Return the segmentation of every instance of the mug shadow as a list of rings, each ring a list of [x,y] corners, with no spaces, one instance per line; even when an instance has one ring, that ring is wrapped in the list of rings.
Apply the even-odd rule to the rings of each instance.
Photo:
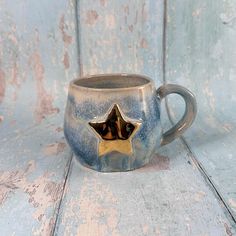
[[[157,153],[155,153],[152,159],[149,163],[142,167],[136,170],[136,171],[143,172],[152,172],[169,170],[170,168],[170,158],[167,156],[162,155]]]

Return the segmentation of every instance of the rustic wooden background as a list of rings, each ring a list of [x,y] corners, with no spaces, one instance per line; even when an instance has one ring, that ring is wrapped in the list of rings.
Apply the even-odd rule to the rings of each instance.
[[[0,235],[77,235],[81,236],[130,235],[140,236],[165,235],[235,235],[236,215],[236,160],[235,156],[236,124],[235,108],[236,104],[236,2],[232,0],[118,0],[53,0],[49,1],[17,0],[0,0]],[[196,122],[184,137],[159,150],[150,165],[132,172],[108,174],[98,173],[80,166],[74,159],[63,137],[63,115],[66,99],[68,81],[80,75],[109,72],[128,72],[146,74],[154,79],[157,87],[164,83],[176,83],[186,86],[196,94],[199,107],[199,111]],[[166,102],[167,114],[163,103],[163,127],[166,129],[183,114],[183,101],[173,95]]]

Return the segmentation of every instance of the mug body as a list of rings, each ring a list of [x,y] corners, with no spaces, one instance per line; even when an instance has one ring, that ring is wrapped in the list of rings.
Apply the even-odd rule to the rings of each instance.
[[[161,139],[160,108],[160,104],[153,81],[147,77],[133,74],[110,74],[104,75],[90,76],[75,80],[70,83],[64,122],[64,131],[66,139],[76,157],[80,162],[83,165],[98,171],[106,172],[117,171],[126,171],[141,167],[150,161],[157,146],[160,146]]]

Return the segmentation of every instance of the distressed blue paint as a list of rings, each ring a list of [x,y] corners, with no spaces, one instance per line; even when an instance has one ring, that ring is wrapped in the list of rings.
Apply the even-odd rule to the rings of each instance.
[[[167,83],[178,83],[188,87],[195,93],[199,105],[196,121],[193,125],[191,131],[184,135],[189,146],[194,153],[196,158],[202,165],[228,206],[236,219],[236,160],[235,156],[236,150],[235,142],[236,138],[236,115],[235,111],[236,103],[236,49],[235,45],[236,33],[236,2],[231,0],[200,0],[196,1],[180,0],[168,0],[167,44],[166,73],[166,77]],[[172,119],[176,122],[182,114],[181,109],[184,105],[176,99],[170,99],[168,104],[171,110]]]

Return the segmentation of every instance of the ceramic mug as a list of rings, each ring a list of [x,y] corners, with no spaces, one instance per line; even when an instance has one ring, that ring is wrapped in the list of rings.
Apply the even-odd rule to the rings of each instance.
[[[142,166],[149,162],[155,152],[156,148],[169,143],[182,134],[192,123],[196,115],[196,101],[193,94],[188,90],[182,86],[170,84],[161,86],[157,91],[155,87],[154,83],[151,79],[145,76],[133,74],[107,74],[105,75],[97,75],[80,78],[72,81],[69,86],[69,90],[64,122],[64,131],[66,139],[73,152],[82,165],[86,166],[95,170],[105,172],[133,170]],[[185,112],[181,120],[173,127],[165,133],[162,132],[160,117],[160,103],[162,99],[172,93],[179,94],[185,100],[186,106]]]

